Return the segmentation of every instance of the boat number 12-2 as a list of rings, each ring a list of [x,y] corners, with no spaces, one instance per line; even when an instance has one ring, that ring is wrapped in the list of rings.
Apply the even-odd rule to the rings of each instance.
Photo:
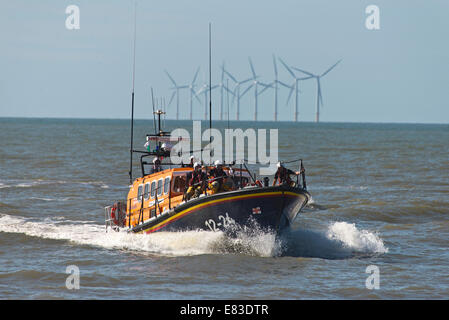
[[[226,228],[232,224],[236,223],[235,222],[235,220],[230,217],[229,216],[227,212],[225,215],[226,216],[220,215],[218,217],[218,222],[212,219],[209,219],[205,221],[205,225],[212,231],[217,232],[215,231],[219,231],[220,227]]]

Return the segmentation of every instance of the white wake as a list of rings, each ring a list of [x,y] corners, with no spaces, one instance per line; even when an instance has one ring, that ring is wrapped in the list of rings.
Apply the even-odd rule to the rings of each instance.
[[[150,234],[139,234],[110,231],[106,233],[104,226],[90,221],[71,221],[59,218],[37,221],[33,219],[8,215],[0,215],[0,232],[19,233],[41,238],[69,241],[76,244],[94,246],[108,249],[129,250],[160,255],[179,256],[185,256],[205,254],[241,254],[265,257],[284,256],[318,257],[334,259],[348,258],[358,254],[381,254],[389,252],[382,239],[375,233],[368,230],[360,230],[353,224],[342,222],[330,223],[325,233],[312,230],[300,229],[287,232],[282,238],[277,238],[274,233],[260,230],[252,230],[248,232],[240,231],[230,237],[223,232],[203,231],[167,232],[158,232]]]
[[[158,232],[150,234],[139,234],[110,231],[106,233],[104,226],[88,221],[69,221],[62,219],[46,219],[42,222],[27,218],[8,215],[0,215],[0,232],[25,234],[30,236],[49,239],[70,241],[77,244],[94,246],[109,249],[130,250],[161,255],[180,256],[220,253],[240,253],[261,256],[269,256],[278,255],[279,247],[276,243],[274,234],[261,232],[243,233],[238,234],[237,238],[229,238],[223,232],[201,231],[169,232]]]

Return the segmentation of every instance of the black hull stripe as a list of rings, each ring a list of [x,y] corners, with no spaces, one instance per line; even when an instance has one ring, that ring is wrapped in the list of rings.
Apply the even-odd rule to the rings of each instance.
[[[244,195],[240,195],[224,198],[212,200],[198,204],[194,205],[189,208],[182,210],[174,215],[158,223],[143,230],[139,230],[139,232],[151,233],[157,231],[166,226],[192,213],[197,211],[211,206],[218,205],[229,202],[243,200],[249,198],[271,197],[284,196],[293,197],[297,197],[303,193],[290,192],[288,191],[277,191],[275,192],[267,192],[248,194]]]

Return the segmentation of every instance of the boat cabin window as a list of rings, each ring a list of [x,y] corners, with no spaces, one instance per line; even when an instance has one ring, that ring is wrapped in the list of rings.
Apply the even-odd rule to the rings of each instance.
[[[176,193],[183,193],[185,188],[186,182],[186,177],[184,176],[176,176],[174,180],[173,187],[173,192]]]
[[[158,196],[162,195],[163,189],[162,189],[163,187],[162,182],[163,184],[163,180],[161,178],[159,181],[158,179],[157,186],[157,194]]]
[[[155,197],[155,193],[156,183],[154,180],[151,184],[151,198],[154,198]]]
[[[148,182],[146,185],[145,183],[144,192],[144,200],[148,200],[149,198],[150,185]]]
[[[142,193],[143,185],[139,185],[137,195],[137,200],[140,201],[142,200]]]
[[[166,177],[164,181],[164,193],[167,194],[169,193],[170,181],[170,177]]]

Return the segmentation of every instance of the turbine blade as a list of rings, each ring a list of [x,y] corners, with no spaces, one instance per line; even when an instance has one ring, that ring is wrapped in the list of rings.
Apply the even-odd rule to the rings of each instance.
[[[296,78],[296,76],[293,72],[285,63],[280,57],[279,59],[282,64],[283,64],[286,69],[290,74],[293,78]]]
[[[238,83],[238,82],[235,77],[232,76],[228,71],[224,69],[224,66],[222,69],[231,79],[232,80],[236,83]]]
[[[272,87],[272,84],[267,84],[260,82],[258,82],[258,84],[266,88]]]
[[[230,93],[234,96],[235,96],[234,92],[231,91],[227,86],[223,85],[223,87],[226,91]]]
[[[192,100],[194,96],[200,104],[201,102],[201,101],[198,96],[192,88],[191,90],[192,96]]]
[[[221,83],[223,83],[224,79],[224,71],[225,63],[223,60],[222,68]]]
[[[175,81],[166,70],[164,70],[167,75],[174,85],[176,88],[177,85]]]
[[[236,96],[237,98],[237,93],[236,95],[238,85],[237,84],[234,88],[233,98],[232,99],[232,103],[234,103]]]
[[[239,85],[243,84],[251,80],[253,80],[253,78],[249,78],[245,80],[239,82]]]
[[[290,88],[292,88],[292,86],[288,85],[283,82],[278,80],[277,82],[285,87]]]
[[[256,79],[257,77],[255,72],[254,67],[253,65],[250,57],[248,57],[249,62],[251,70],[253,75],[253,79]]]
[[[301,72],[306,74],[310,76],[311,77],[315,77],[315,75],[307,71],[294,67],[291,67],[294,69]]]
[[[198,67],[195,74],[193,79],[191,83],[192,87],[193,86],[197,78],[200,68],[201,67]]]
[[[276,61],[275,55],[273,53],[273,63],[274,69],[275,79],[279,78],[278,77],[278,73]]]
[[[249,89],[253,87],[253,84],[252,84],[246,88],[243,92],[244,93],[240,94],[240,97],[243,97],[249,90]]]
[[[337,65],[343,60],[341,59],[338,61],[333,65],[326,71],[322,74],[321,75],[320,77],[322,77],[326,75],[328,73]]]
[[[291,90],[290,90],[286,104],[287,106],[288,104],[288,103],[291,97],[294,90],[294,86],[291,86]]]
[[[261,94],[269,88],[273,88],[270,86],[265,86],[262,90],[257,93],[257,95],[260,95]]]
[[[205,88],[204,84],[196,93],[196,95],[199,95],[204,92],[206,88]]]
[[[176,92],[175,90],[172,94],[168,104],[167,107],[168,108],[173,100],[174,97],[176,93]]]

